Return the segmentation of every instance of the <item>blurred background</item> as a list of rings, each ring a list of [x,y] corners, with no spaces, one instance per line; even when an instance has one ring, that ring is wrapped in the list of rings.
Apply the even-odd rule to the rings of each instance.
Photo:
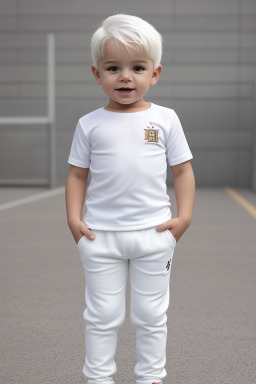
[[[0,312],[1,365],[0,382],[4,384],[77,384],[85,382],[82,371],[84,356],[84,272],[75,243],[66,221],[64,184],[69,170],[68,157],[77,121],[83,115],[107,104],[108,99],[96,84],[91,71],[90,41],[92,34],[104,18],[115,13],[126,13],[140,16],[153,24],[164,37],[163,70],[159,83],[146,94],[146,100],[174,109],[179,116],[194,157],[192,161],[197,185],[193,223],[175,250],[170,287],[171,299],[168,311],[167,383],[200,384],[248,384],[255,383],[255,330],[256,264],[255,252],[256,214],[256,138],[255,134],[256,26],[256,0],[0,0],[0,290],[2,294]],[[134,366],[136,362],[135,333],[129,322],[129,282],[128,278],[126,322],[120,330],[117,351],[117,383],[135,384]],[[168,190],[175,218],[176,208],[170,168],[168,166]]]
[[[140,16],[154,25],[164,37],[163,71],[158,85],[150,90],[145,99],[175,109],[181,121],[194,157],[192,162],[198,186],[207,187],[229,186],[239,188],[256,188],[255,123],[256,35],[256,0],[157,0],[131,0],[127,1],[107,0],[46,0],[42,1],[26,0],[0,0],[0,119],[0,186],[60,186],[65,184],[69,166],[67,161],[77,120],[83,115],[106,104],[107,98],[96,84],[91,72],[90,39],[92,34],[104,18],[115,13],[126,13]],[[53,34],[55,41],[54,53],[55,57],[54,71],[55,75],[51,106],[49,106],[47,60],[47,33]],[[55,123],[51,132],[47,119],[35,124],[31,121],[20,125],[14,122],[6,122],[3,117],[47,117],[50,113]],[[168,185],[172,182],[168,170]]]

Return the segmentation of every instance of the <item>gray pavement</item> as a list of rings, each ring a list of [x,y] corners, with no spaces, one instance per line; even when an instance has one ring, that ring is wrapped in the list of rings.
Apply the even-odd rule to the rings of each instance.
[[[221,189],[197,189],[193,223],[177,246],[173,261],[170,285],[171,297],[168,316],[167,373],[166,384],[250,384],[256,382],[256,329],[255,325],[256,313],[255,301],[256,293],[256,220]],[[66,223],[64,193],[0,211],[0,258],[1,262],[0,279],[1,304],[0,311],[1,363],[0,384],[79,384],[86,383],[81,371],[84,358],[84,321],[82,316],[84,308],[84,272],[78,251]],[[135,333],[129,322],[129,283],[127,289],[127,313],[125,325],[120,329],[116,359],[117,366],[116,383],[135,384],[135,377],[133,371],[136,362]],[[43,189],[12,188],[0,188],[0,205],[30,195],[41,193]],[[241,194],[256,206],[256,195],[250,191],[242,190]],[[172,202],[174,190],[169,190]]]

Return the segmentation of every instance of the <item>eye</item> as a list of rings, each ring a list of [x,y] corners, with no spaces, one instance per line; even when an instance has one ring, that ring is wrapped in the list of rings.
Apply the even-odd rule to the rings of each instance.
[[[116,72],[120,69],[119,68],[115,66],[112,66],[106,69],[109,71],[112,72]]]
[[[136,72],[141,72],[145,69],[141,66],[136,66],[132,69]]]

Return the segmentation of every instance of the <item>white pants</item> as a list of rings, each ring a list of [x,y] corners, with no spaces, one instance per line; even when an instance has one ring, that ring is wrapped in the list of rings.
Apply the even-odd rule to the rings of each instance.
[[[92,230],[96,237],[92,242],[84,236],[79,240],[78,247],[84,268],[86,285],[85,292],[86,307],[83,316],[86,323],[85,341],[86,354],[83,372],[88,379],[88,384],[114,384],[114,380],[110,377],[116,373],[116,365],[114,359],[116,351],[118,328],[123,324],[125,317],[125,293],[128,269],[130,270],[131,293],[130,312],[130,318],[132,325],[136,327],[136,345],[138,361],[133,372],[138,376],[137,384],[148,384],[157,383],[162,384],[162,380],[166,375],[165,365],[166,359],[167,318],[166,314],[169,304],[169,279],[173,254],[176,242],[170,231],[157,232],[155,228],[132,231],[108,231]]]

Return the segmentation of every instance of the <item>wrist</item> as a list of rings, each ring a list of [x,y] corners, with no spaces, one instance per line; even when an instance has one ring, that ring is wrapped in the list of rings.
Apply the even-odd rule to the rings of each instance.
[[[192,219],[192,217],[187,215],[183,216],[178,216],[178,217],[182,222],[184,226],[184,227],[188,228],[191,223]]]
[[[81,223],[81,219],[76,217],[71,217],[73,218],[69,218],[67,221],[69,227],[71,228],[80,224]]]

